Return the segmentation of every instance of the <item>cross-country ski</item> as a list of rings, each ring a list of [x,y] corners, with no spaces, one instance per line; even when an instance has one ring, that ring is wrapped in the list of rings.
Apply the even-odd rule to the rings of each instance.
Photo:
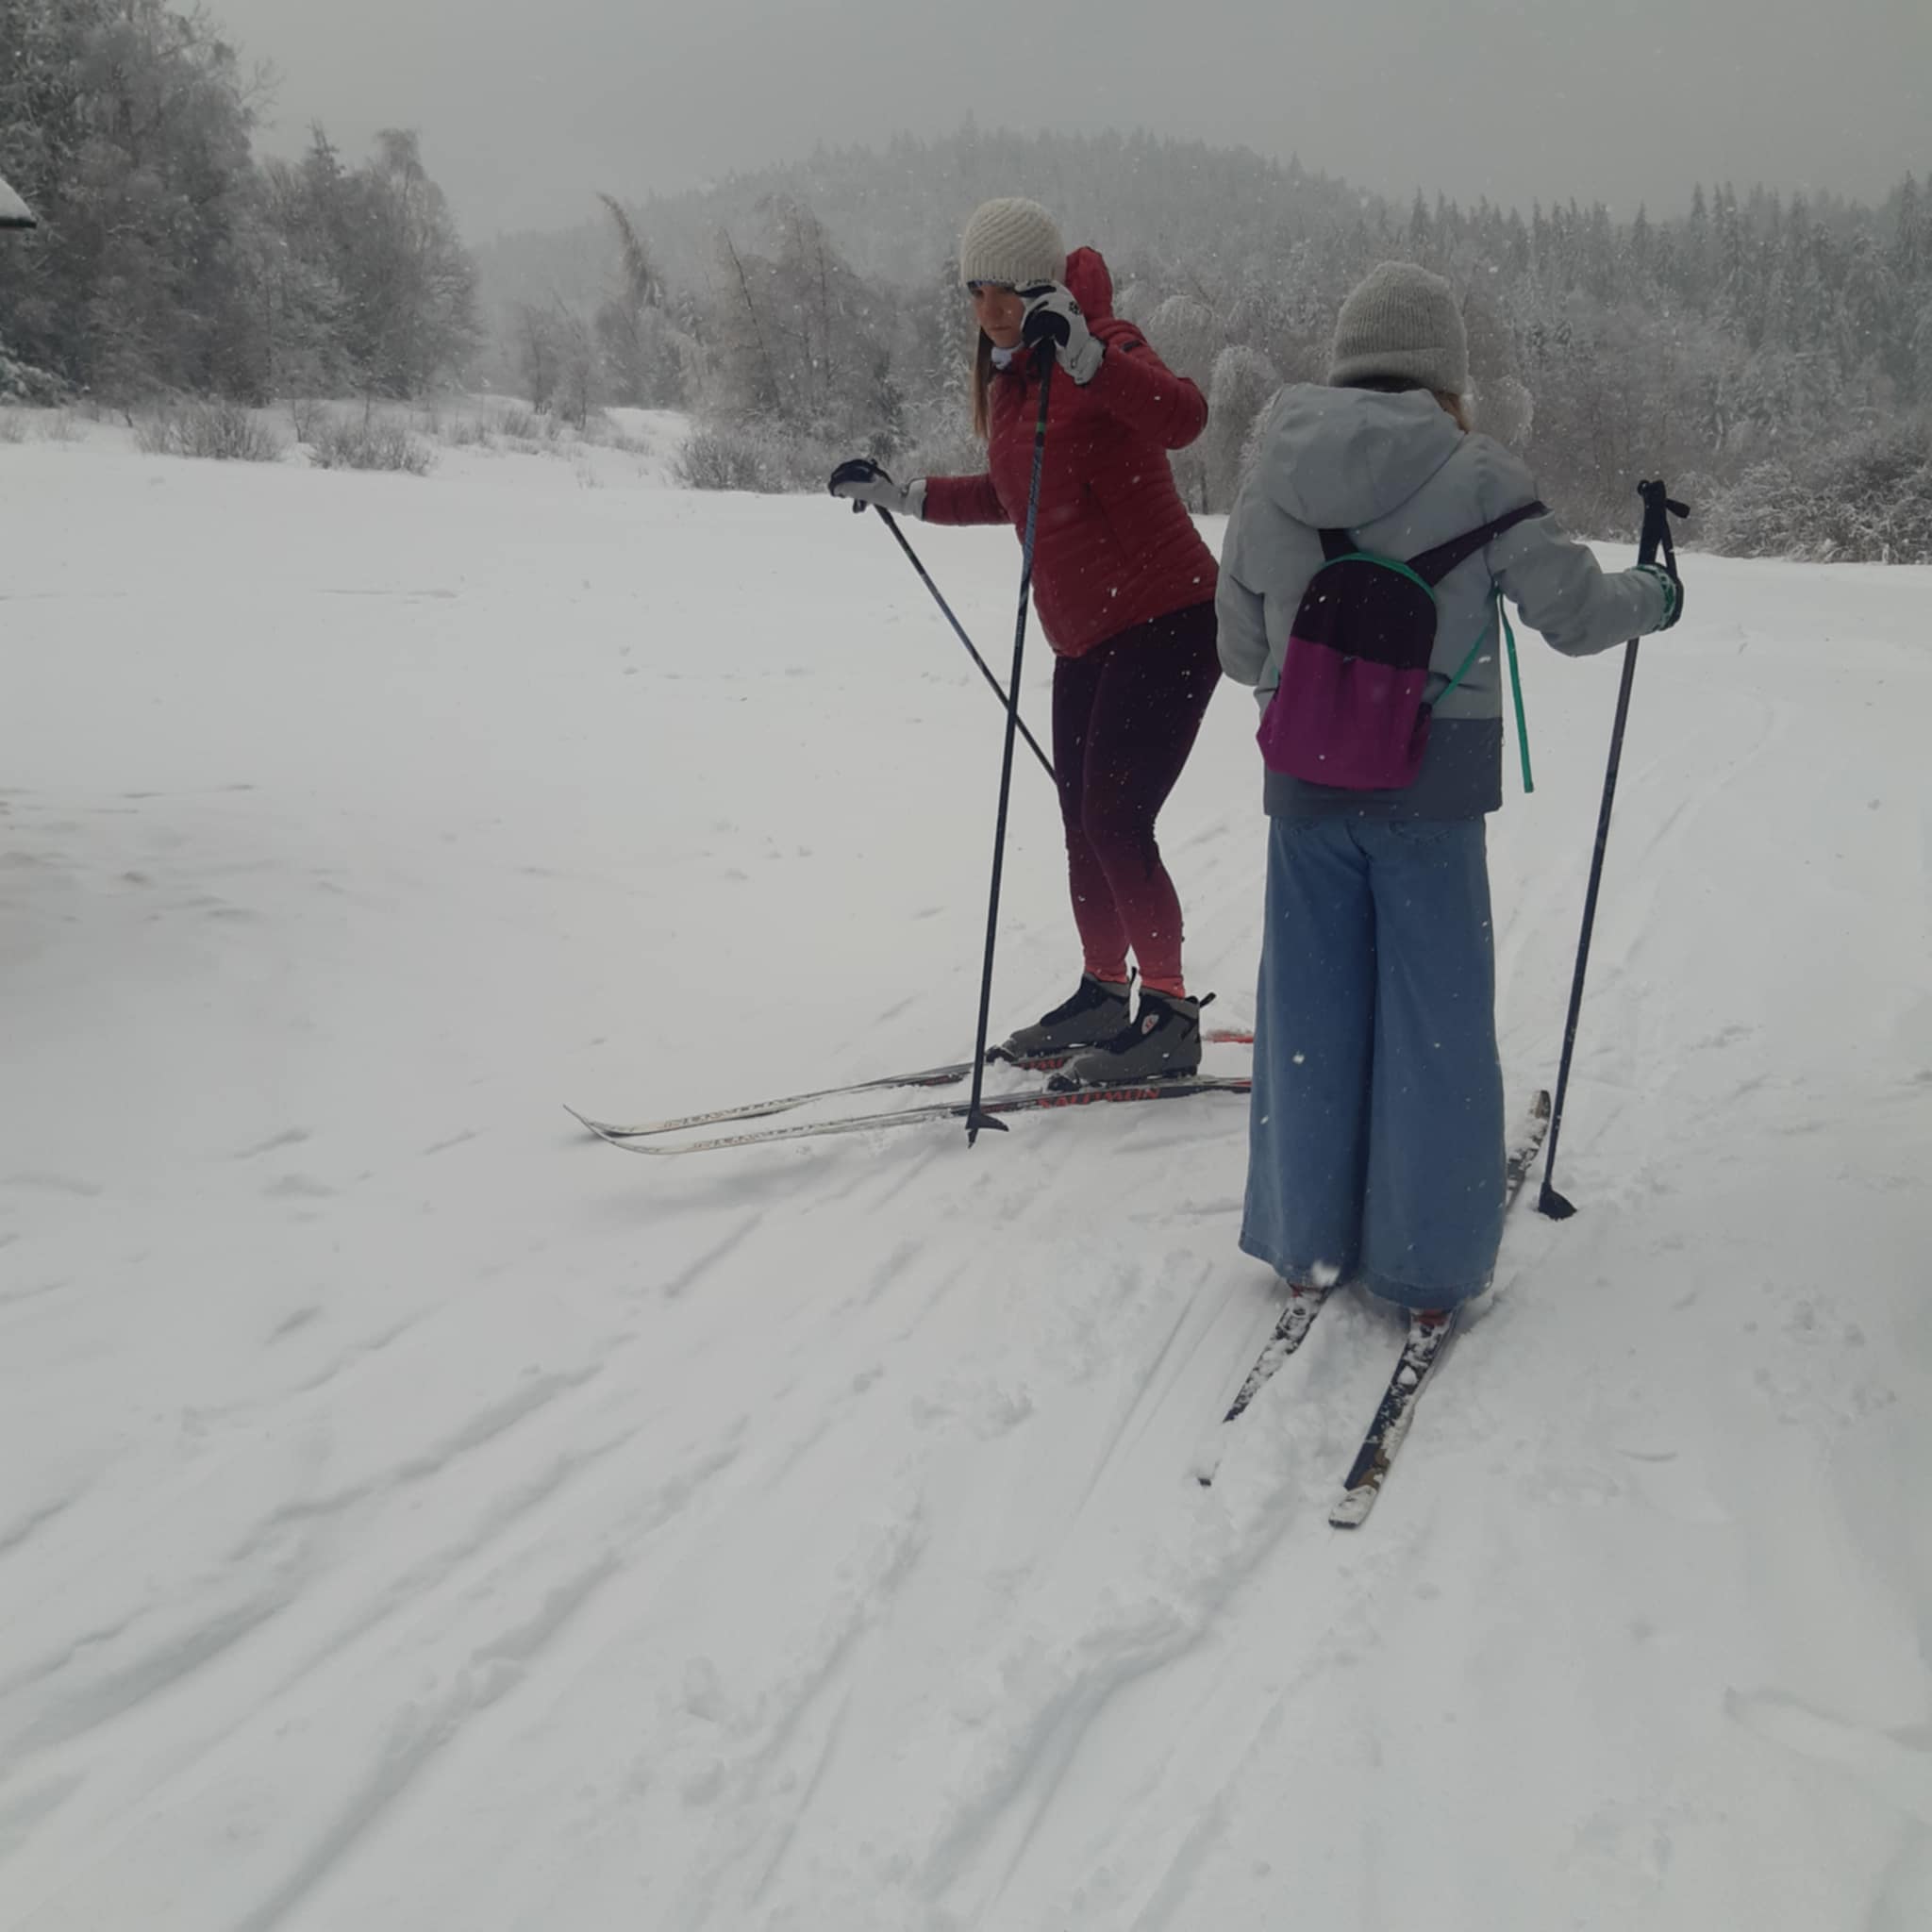
[[[1388,1388],[1327,1519],[1334,1527],[1360,1527],[1378,1498],[1397,1453],[1409,1429],[1420,1395],[1454,1336],[1456,1309],[1412,1313],[1401,1355]],[[1518,1199],[1545,1141],[1552,1115],[1551,1095],[1545,1091],[1537,1095],[1526,1132],[1510,1153],[1507,1170],[1506,1214]]]
[[[1215,1434],[1203,1444],[1194,1465],[1196,1479],[1204,1488],[1211,1485],[1228,1445],[1230,1427],[1241,1418],[1269,1381],[1300,1348],[1337,1284],[1332,1280],[1290,1285],[1287,1304],[1270,1337],[1241,1384]],[[1529,1108],[1526,1122],[1505,1164],[1505,1213],[1515,1204],[1543,1145],[1551,1116],[1551,1096],[1540,1091]],[[1377,1490],[1394,1451],[1387,1423],[1378,1415],[1376,1427],[1371,1430],[1370,1444],[1384,1451],[1375,1457],[1366,1446],[1350,1479],[1352,1486],[1371,1461],[1374,1462]],[[1428,1334],[1448,1328],[1445,1321],[1427,1324]],[[1367,1514],[1366,1501],[1349,1527]],[[1398,1381],[1405,1371],[1398,1366]]]
[[[971,1102],[941,1102],[685,1141],[649,1140],[602,1131],[578,1115],[580,1123],[610,1145],[638,1155],[665,1158],[845,1135],[865,1135],[969,1118]],[[1168,1101],[1206,1094],[1246,1094],[1252,1082],[1244,1076],[1181,1075],[1167,1079],[1068,1090],[1046,1090],[982,1098],[980,1111],[996,1118],[1091,1107]]]
[[[896,1089],[952,1087],[971,1077],[972,1062],[960,1061],[913,1073],[873,1077],[802,1093],[653,1122],[624,1124],[601,1121],[566,1109],[593,1134],[609,1141],[639,1139],[775,1115],[821,1101]],[[1056,1072],[1067,1066],[1071,1053],[1012,1054],[1001,1051],[997,1063],[1019,1071]],[[1202,1035],[1206,1043],[1252,1045],[1253,1034],[1236,1029],[1208,1029]]]

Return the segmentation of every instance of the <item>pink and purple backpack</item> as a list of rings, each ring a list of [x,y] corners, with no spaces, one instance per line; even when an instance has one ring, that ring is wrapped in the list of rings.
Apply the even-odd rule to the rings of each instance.
[[[1436,584],[1506,530],[1546,510],[1536,501],[1407,561],[1358,549],[1343,529],[1320,531],[1325,560],[1309,582],[1291,625],[1278,686],[1257,736],[1267,767],[1315,784],[1366,791],[1405,788],[1417,778],[1426,751],[1434,706],[1462,682],[1481,647],[1479,637],[1445,688],[1432,700],[1426,694],[1437,628]]]

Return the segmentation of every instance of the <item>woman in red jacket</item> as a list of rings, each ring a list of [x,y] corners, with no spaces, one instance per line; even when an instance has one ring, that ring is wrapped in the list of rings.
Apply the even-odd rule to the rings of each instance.
[[[987,474],[896,483],[868,458],[843,463],[831,478],[832,493],[943,525],[1008,523],[1024,533],[1039,398],[1038,351],[1056,356],[1037,523],[1033,587],[1039,619],[1055,652],[1053,748],[1085,974],[1074,995],[1007,1042],[1014,1056],[1075,1055],[1066,1072],[1084,1084],[1191,1073],[1200,1064],[1199,1006],[1184,986],[1181,907],[1156,843],[1155,820],[1184,766],[1219,678],[1215,615],[1216,564],[1178,498],[1166,454],[1197,439],[1208,413],[1197,386],[1169,371],[1134,326],[1111,316],[1112,285],[1099,254],[1084,248],[1068,257],[1053,217],[1030,201],[990,201],[974,214],[961,242],[961,271],[979,326],[973,378],[974,425],[990,445]],[[1140,966],[1142,999],[1130,1024],[1128,950]]]

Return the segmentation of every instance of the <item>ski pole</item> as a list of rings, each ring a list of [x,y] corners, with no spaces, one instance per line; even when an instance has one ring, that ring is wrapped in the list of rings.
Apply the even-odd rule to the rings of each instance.
[[[1039,350],[1040,393],[1023,549],[1023,569],[1021,575],[995,834],[982,981],[973,1069],[973,1085],[965,1124],[969,1147],[976,1144],[977,1132],[984,1126],[1006,1132],[1005,1122],[984,1112],[981,1105],[1004,853],[1019,714],[1018,708],[1048,417],[1051,377],[1056,359],[1050,345]]]
[[[1567,1019],[1538,1211],[1557,1221],[1574,1216],[1576,1208],[1553,1186],[1556,1156],[1577,1034],[1591,941],[1640,642],[1632,638],[1626,646]],[[1689,517],[1689,508],[1669,498],[1663,480],[1641,482],[1638,490],[1645,505],[1639,557],[1640,565],[1655,562],[1660,551],[1666,568],[1674,577],[1677,574],[1669,516]]]
[[[892,514],[881,505],[871,506],[897,541],[958,638],[1004,708],[1008,706],[1007,695],[898,525]],[[1016,720],[1017,727],[1050,779],[1056,778],[1051,760],[1023,722]]]

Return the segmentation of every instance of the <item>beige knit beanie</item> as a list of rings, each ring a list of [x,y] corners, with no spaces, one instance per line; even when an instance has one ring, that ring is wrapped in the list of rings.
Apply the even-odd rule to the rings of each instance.
[[[1337,324],[1328,383],[1346,388],[1370,377],[1408,378],[1434,391],[1463,395],[1469,391],[1469,363],[1466,329],[1454,291],[1444,279],[1413,264],[1384,262],[1372,271],[1343,303]]]
[[[960,243],[960,278],[962,283],[988,282],[1018,288],[1063,280],[1067,253],[1058,226],[1046,209],[1030,200],[1002,197],[983,204],[970,219]]]

